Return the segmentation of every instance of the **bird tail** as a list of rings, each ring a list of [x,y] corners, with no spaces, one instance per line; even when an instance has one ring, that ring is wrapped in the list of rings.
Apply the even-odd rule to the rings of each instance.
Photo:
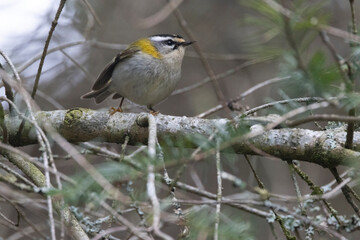
[[[113,94],[113,92],[109,90],[109,85],[106,86],[98,90],[94,90],[81,96],[82,99],[86,99],[95,98],[95,102],[97,103],[101,103],[103,101],[109,96],[112,94]]]

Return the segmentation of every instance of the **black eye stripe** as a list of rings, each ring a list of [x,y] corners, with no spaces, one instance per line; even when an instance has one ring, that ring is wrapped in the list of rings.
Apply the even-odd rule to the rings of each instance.
[[[171,46],[175,44],[175,42],[173,40],[169,39],[167,40],[166,40],[163,42],[167,45]]]

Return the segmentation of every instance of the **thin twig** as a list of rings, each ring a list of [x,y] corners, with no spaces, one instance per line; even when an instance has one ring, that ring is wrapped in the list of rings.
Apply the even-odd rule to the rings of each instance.
[[[14,207],[18,214],[18,222],[20,221],[20,217],[19,219],[20,215],[28,225],[29,224],[32,229],[41,236],[45,239],[47,239],[47,236],[39,229],[38,228],[31,220],[27,217],[26,216],[20,209],[16,203],[2,194],[0,193],[1,198],[3,198],[4,199]]]
[[[153,211],[153,222],[152,226],[155,235],[162,239],[169,240],[173,238],[166,234],[161,231],[160,228],[161,213],[160,204],[156,194],[155,180],[154,167],[155,166],[151,163],[155,160],[156,156],[157,129],[155,117],[149,113],[148,116],[149,129],[148,146],[148,151],[150,159],[150,162],[148,166],[147,189],[147,193],[150,199],[152,205]]]
[[[356,23],[355,8],[354,4],[355,0],[349,0],[351,11],[351,23],[352,21],[351,28],[352,34],[357,35],[357,27]]]
[[[315,21],[313,23],[313,27],[318,30],[323,30],[329,34],[340,38],[349,40],[355,42],[360,43],[360,37],[358,36],[343,30],[334,27],[319,23]],[[299,20],[297,21],[302,20],[300,15],[298,15],[294,16],[293,12],[290,10],[282,6],[274,0],[262,0],[265,2],[272,8],[276,11],[282,14],[288,18],[295,18]]]
[[[201,62],[210,78],[213,84],[214,89],[219,102],[221,102],[224,107],[226,107],[225,97],[220,87],[219,83],[213,70],[206,58],[204,56],[200,48],[200,46],[194,41],[197,41],[196,40],[192,32],[188,26],[186,21],[185,19],[178,8],[177,7],[174,11],[175,16],[179,23],[179,24],[184,31],[190,39],[190,40],[195,42],[193,45],[194,48],[200,57]],[[172,0],[167,1],[171,4],[173,4]],[[227,112],[231,117],[231,114],[229,110]]]
[[[293,183],[297,198],[298,202],[301,212],[302,215],[306,216],[306,212],[302,203],[301,204],[301,199],[302,197],[300,189],[297,181],[295,172],[294,165],[293,161],[289,161],[288,164],[292,181]]]
[[[288,210],[279,206],[274,206],[268,202],[266,207],[270,207],[277,208],[287,214],[289,214],[300,220],[310,224],[310,225],[327,233],[331,236],[332,235],[341,240],[347,239],[336,231],[329,228],[321,224],[316,223],[300,215],[295,214]],[[268,212],[263,211],[246,205],[241,203],[235,203],[234,200],[225,197],[222,199],[222,203],[233,207],[250,213],[264,218],[268,217]],[[182,189],[200,196],[215,200],[216,199],[216,195],[189,185],[181,182],[177,182],[176,186]],[[257,203],[264,206],[264,201]],[[254,205],[254,201],[253,203],[250,205]],[[212,204],[216,204],[216,201],[215,202]],[[181,202],[185,202],[180,200],[179,200]]]
[[[220,219],[221,203],[220,203],[222,199],[222,182],[221,171],[222,173],[221,166],[220,151],[219,149],[220,143],[218,139],[216,142],[216,150],[217,148],[216,155],[216,161],[217,181],[218,186],[217,191],[217,199],[216,199],[218,203],[216,205],[216,214],[215,218],[214,235],[214,240],[218,240],[219,238],[219,232],[218,234],[219,229]]]
[[[285,122],[286,125],[290,127],[294,127],[308,122],[319,121],[334,121],[352,123],[356,123],[360,121],[360,117],[352,116],[345,116],[333,114],[318,114],[309,116],[306,117],[301,119],[295,120],[289,120]]]
[[[16,80],[19,82],[21,81],[19,74],[11,60],[1,49],[0,51],[0,55],[3,57],[10,67],[14,75]]]
[[[232,105],[236,102],[241,100],[255,91],[261,88],[274,83],[290,79],[290,77],[283,77],[281,78],[273,78],[257,84],[235,98],[227,102],[227,106],[231,108],[229,109],[233,108]],[[219,105],[216,106],[208,110],[207,111],[197,115],[196,117],[203,118],[224,108],[224,106],[219,104]]]
[[[198,82],[188,86],[174,91],[171,95],[172,96],[178,95],[198,88],[206,84],[207,83],[211,82],[211,78],[209,77],[207,77],[202,80]],[[239,71],[248,66],[250,66],[256,63],[255,61],[250,61],[246,62],[224,72],[216,75],[216,78],[219,80],[227,77]]]
[[[91,5],[88,1],[89,0],[82,0],[82,1],[89,11],[96,21],[101,27],[102,23],[100,19]]]
[[[25,183],[33,188],[36,188],[37,186],[26,178],[6,165],[1,162],[0,163],[0,168],[1,168],[8,172],[12,174],[23,181]],[[0,159],[5,159],[4,157],[0,156]]]
[[[140,28],[148,28],[153,27],[158,24],[165,20],[183,1],[184,0],[171,0],[162,8],[159,11],[152,15],[143,19],[140,19],[136,25]]]
[[[339,72],[342,78],[342,80],[346,86],[350,86],[350,81],[342,66],[345,63],[341,62],[343,61],[340,56],[337,52],[335,48],[331,42],[326,32],[324,31],[320,31],[320,35],[321,39],[330,52],[337,66]]]
[[[141,229],[140,229],[134,225],[124,217],[117,213],[112,207],[108,205],[105,201],[101,200],[100,203],[101,206],[107,211],[115,217],[120,223],[128,228],[132,233],[138,237],[143,240],[150,240],[153,238],[148,237],[147,234],[140,230],[143,230]],[[99,200],[98,198],[97,200]]]
[[[41,57],[37,73],[35,80],[34,87],[33,85],[33,90],[31,94],[32,98],[34,98],[35,97],[39,82],[42,70],[43,65],[47,54],[47,50],[54,31],[56,27],[62,11],[64,6],[66,2],[66,0],[61,0],[57,11],[54,19],[52,22],[52,24],[47,38],[45,42],[45,45],[43,51],[42,57]]]
[[[78,63],[77,61],[64,51],[65,50],[60,49],[61,53],[65,55],[71,62],[85,74],[86,78],[89,82],[93,82],[95,80],[94,76],[89,73],[82,64]]]
[[[122,157],[122,156],[115,153],[109,150],[104,147],[100,147],[88,142],[84,142],[79,145],[81,146],[88,150],[93,152],[93,153],[101,155],[102,154],[115,161],[120,162],[120,161],[130,166],[139,171],[143,170],[140,164],[132,160],[133,157],[140,152],[144,151],[146,149],[146,145],[139,148],[131,154],[127,156]]]
[[[50,144],[45,134],[36,121],[34,114],[33,106],[35,105],[32,100],[27,91],[23,88],[21,84],[21,80],[14,81],[10,78],[2,71],[1,74],[4,80],[19,92],[23,97],[27,107],[31,122],[34,126],[36,130],[35,132],[38,142],[41,147],[42,151],[42,155],[44,163],[45,177],[45,187],[49,190],[51,186],[49,168],[49,161],[53,163],[52,153]],[[50,224],[51,239],[56,240],[55,227],[54,219],[53,214],[53,207],[52,200],[50,195],[46,196],[47,200],[48,208],[48,212]],[[58,176],[56,178],[58,185],[61,190],[61,182]],[[55,165],[54,163],[52,168],[57,172]],[[22,123],[25,123],[25,119],[23,119]],[[16,108],[15,104],[12,108]]]
[[[348,185],[344,185],[341,189],[343,193],[343,194],[351,207],[352,207],[357,215],[360,216],[360,210],[359,208],[351,197],[350,192]],[[337,169],[335,168],[330,168],[331,173],[332,173],[336,180],[338,184],[341,184],[343,180],[342,179],[339,175]]]
[[[244,155],[245,158],[255,178],[259,187],[262,189],[265,189],[265,187],[261,180],[260,179],[252,165],[250,160],[247,155]]]
[[[93,179],[95,181],[111,196],[112,196],[116,199],[120,200],[122,202],[128,202],[128,197],[125,196],[106,179],[96,168],[85,159],[85,157],[80,154],[78,150],[74,147],[65,139],[58,133],[49,129],[47,130],[50,132],[52,137],[60,147],[70,154],[77,164],[79,164]]]
[[[50,49],[46,52],[46,55],[48,55],[51,53],[67,48],[83,44],[88,42],[85,40],[78,40],[80,41],[76,41],[67,43],[54,47]],[[42,58],[43,54],[42,52],[28,60],[20,66],[17,69],[19,73],[23,72],[23,71],[34,63],[38,60]]]

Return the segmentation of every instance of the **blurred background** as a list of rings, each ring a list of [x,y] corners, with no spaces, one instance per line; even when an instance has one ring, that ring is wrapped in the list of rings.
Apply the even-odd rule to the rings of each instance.
[[[170,14],[167,18],[154,26],[146,27],[142,26],[144,19],[158,12],[168,2],[164,0],[105,0],[99,1],[91,0],[90,3],[97,15],[98,20],[90,13],[83,1],[68,1],[62,14],[51,41],[49,49],[68,44],[74,45],[52,53],[47,56],[41,77],[36,101],[42,110],[67,109],[77,107],[82,107],[106,111],[111,107],[117,107],[120,102],[109,99],[97,106],[93,100],[83,100],[79,97],[89,91],[98,74],[111,59],[128,44],[139,38],[160,33],[175,33],[189,39],[174,15]],[[186,0],[180,4],[179,9],[199,46],[207,58],[216,75],[246,64],[247,66],[218,81],[226,100],[233,99],[254,85],[280,75],[283,58],[268,58],[257,51],[262,46],[274,44],[289,49],[285,39],[271,39],[271,32],[262,32],[262,28],[246,20],[248,16],[257,17],[256,11],[246,5],[246,1],[200,0],[194,1]],[[0,47],[12,60],[20,71],[23,83],[31,92],[39,62],[38,60],[27,65],[33,58],[41,53],[59,1],[47,0],[20,1],[10,0],[1,0],[0,5]],[[155,107],[161,114],[194,117],[219,104],[213,85],[209,82],[196,89],[170,97]],[[287,163],[253,156],[254,165],[267,188],[273,193],[289,195],[295,195]],[[240,101],[242,108],[251,108],[273,100],[280,100],[287,96],[292,98],[302,96],[305,90],[293,86],[277,84],[263,88]],[[194,49],[189,47],[182,65],[182,77],[177,90],[199,82],[209,76]],[[320,10],[329,17],[328,24],[347,31],[350,21],[350,9],[348,1],[327,0]],[[183,174],[182,181],[193,184],[195,171],[209,192],[216,193],[216,172],[214,160],[194,164]],[[272,239],[271,231],[265,220],[238,210],[234,211],[224,206],[224,211],[239,218],[247,224],[247,231],[256,239]],[[228,161],[223,161],[224,170],[231,172],[251,186],[256,184],[248,166],[242,156],[230,155]],[[329,172],[316,165],[301,163],[302,168],[317,185],[324,185],[333,179]],[[348,45],[343,39],[331,37],[331,40],[339,53],[345,57],[351,52]],[[325,47],[315,35],[304,54],[304,59],[309,59],[313,52]],[[59,161],[59,168],[66,173],[74,172],[72,161]],[[242,192],[230,183],[224,182],[224,196]],[[145,110],[125,101],[125,112],[139,112]],[[229,117],[225,111],[218,111],[207,118]],[[307,186],[300,181],[302,195],[310,192]],[[334,203],[336,209],[344,199],[341,195]],[[348,207],[341,206],[342,213],[350,212]],[[309,1],[309,5],[318,3],[321,1]],[[360,10],[360,3],[356,1],[356,8]],[[316,129],[312,124],[309,128]],[[327,60],[329,55],[325,50]]]

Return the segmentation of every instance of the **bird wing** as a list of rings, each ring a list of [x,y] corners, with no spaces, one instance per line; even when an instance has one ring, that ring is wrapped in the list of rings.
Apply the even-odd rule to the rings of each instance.
[[[117,55],[111,62],[107,64],[103,70],[99,75],[92,88],[92,90],[98,90],[106,86],[109,82],[112,76],[113,71],[116,65],[120,62],[127,58],[132,56],[135,52],[141,51],[136,46],[130,45],[130,47],[126,49],[122,52],[118,54]]]

